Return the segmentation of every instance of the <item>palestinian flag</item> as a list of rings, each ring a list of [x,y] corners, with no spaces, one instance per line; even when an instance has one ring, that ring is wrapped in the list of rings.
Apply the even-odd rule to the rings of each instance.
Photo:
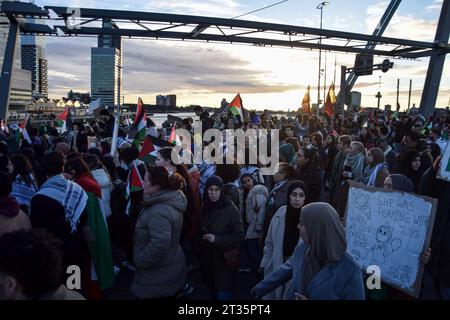
[[[175,123],[172,128],[171,133],[169,137],[168,142],[175,145],[177,144],[176,125],[176,123]]]
[[[102,200],[95,194],[91,192],[87,192],[88,198],[86,206],[88,218],[87,222],[91,232],[91,237],[90,241],[87,241],[93,266],[95,271],[95,277],[102,291],[112,287],[115,281],[115,274],[108,228],[102,209]]]
[[[333,82],[330,86],[326,99],[325,106],[325,113],[330,117],[332,117],[334,114],[334,107],[336,102],[335,89],[334,83]]]
[[[133,161],[132,166],[129,173],[127,181],[126,192],[127,205],[126,212],[128,216],[130,214],[131,202],[131,193],[143,190],[143,179],[141,176],[137,167],[136,161]]]
[[[235,116],[239,115],[241,119],[242,123],[244,120],[244,116],[243,111],[242,100],[239,93],[238,93],[236,97],[231,101],[228,107],[232,114]]]
[[[111,146],[111,150],[110,154],[114,157],[116,155],[117,151],[117,143],[119,124],[119,115],[116,115],[114,118],[114,124],[112,140]]]
[[[159,138],[149,135],[148,136],[147,134],[146,139],[150,140],[155,148],[155,150],[157,150],[164,147],[173,147],[173,144],[169,143],[169,142]]]
[[[62,133],[66,132],[70,128],[72,124],[70,112],[70,108],[66,108],[57,118],[58,119],[54,122],[56,126],[61,128],[60,131],[60,133]]]
[[[147,123],[144,105],[141,98],[138,98],[138,102],[137,109],[134,121],[127,136],[127,140],[131,141],[135,145],[139,148],[143,142],[146,134],[146,129]]]
[[[154,146],[152,141],[149,136],[146,136],[139,155],[139,159],[147,164],[154,164],[157,158],[154,154],[155,150],[156,152],[155,146]]]
[[[29,117],[27,114],[25,118],[19,125],[20,132],[22,135],[24,140],[25,139],[31,146],[32,142],[28,133],[27,129]]]
[[[307,114],[311,114],[310,99],[310,87],[308,84],[307,89],[307,90],[302,101],[302,108],[303,112]]]

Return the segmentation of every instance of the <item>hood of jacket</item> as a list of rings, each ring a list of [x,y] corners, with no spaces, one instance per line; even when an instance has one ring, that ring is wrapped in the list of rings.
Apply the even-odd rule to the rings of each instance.
[[[187,200],[182,191],[180,190],[164,190],[152,195],[148,195],[144,194],[144,201],[143,203],[144,207],[149,207],[157,204],[161,204],[168,205],[181,212],[185,211],[187,207]]]
[[[255,185],[249,192],[248,197],[255,196],[259,194],[260,194],[266,197],[266,198],[268,197],[268,193],[267,188],[263,185],[257,184],[259,185]]]
[[[110,178],[109,177],[107,173],[104,169],[97,169],[92,171],[91,172],[91,173],[93,177],[97,182],[101,188],[106,188],[110,186],[111,184]]]

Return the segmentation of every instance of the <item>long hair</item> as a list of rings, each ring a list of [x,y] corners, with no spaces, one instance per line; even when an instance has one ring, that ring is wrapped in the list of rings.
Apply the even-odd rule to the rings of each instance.
[[[320,164],[318,160],[318,152],[316,148],[317,147],[303,147],[302,149],[305,159],[309,160],[306,164],[304,168],[301,170],[316,169],[320,169]]]
[[[79,178],[81,175],[86,174],[92,178],[89,168],[85,161],[79,156],[75,157],[74,157],[67,162],[67,170],[72,171],[72,169],[75,173],[75,178]]]
[[[181,177],[176,173],[170,176],[166,168],[162,166],[152,166],[146,165],[147,172],[150,178],[151,185],[158,185],[161,190],[177,190],[181,189],[182,179],[178,178]]]
[[[31,176],[30,178],[30,174],[34,177],[32,166],[28,158],[21,154],[16,154],[12,156],[10,160],[13,165],[14,169],[13,170],[13,177],[15,178],[20,175],[20,180],[24,182],[28,185],[31,185],[33,182]]]
[[[185,195],[188,201],[188,209],[186,210],[190,211],[194,202],[194,195],[191,186],[191,178],[189,173],[186,167],[186,165],[182,164],[175,164],[172,160],[172,154],[173,148],[169,147],[165,147],[158,150],[159,154],[165,159],[169,161],[176,168],[177,172],[177,173],[181,175],[185,181],[186,186],[185,184],[186,190]]]

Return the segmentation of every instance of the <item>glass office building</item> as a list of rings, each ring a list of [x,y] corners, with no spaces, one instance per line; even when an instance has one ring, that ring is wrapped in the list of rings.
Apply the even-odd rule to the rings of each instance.
[[[20,37],[18,37],[16,47],[12,78],[11,81],[11,89],[8,109],[12,111],[17,110],[24,110],[31,105],[31,71],[21,69],[22,67]],[[0,13],[0,71],[3,66],[3,63],[7,40],[9,32],[9,19],[4,15]],[[0,0],[0,7],[2,1]]]
[[[116,106],[118,102],[119,77],[119,73],[121,73],[121,68],[119,68],[120,54],[118,49],[114,48],[91,48],[91,92],[92,100],[101,99],[103,105],[110,107]]]
[[[91,96],[92,100],[101,99],[103,105],[111,108],[117,106],[120,92],[121,103],[123,103],[123,89],[122,55],[123,41],[120,36],[102,35],[98,37],[98,48],[91,48]],[[110,19],[103,19],[102,23],[104,28],[118,28]]]
[[[32,94],[33,98],[38,99],[43,97],[48,99],[48,77],[47,62],[45,53],[46,47],[45,36],[27,35],[21,35],[22,61],[22,69],[31,71],[32,81]],[[39,23],[39,21],[35,19],[27,19],[27,22],[32,23]]]

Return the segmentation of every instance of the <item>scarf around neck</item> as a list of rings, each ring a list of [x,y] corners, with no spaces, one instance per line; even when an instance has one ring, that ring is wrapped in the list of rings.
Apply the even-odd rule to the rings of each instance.
[[[85,191],[77,183],[67,180],[62,174],[51,177],[47,180],[36,194],[46,196],[56,201],[64,207],[66,219],[70,224],[72,233],[76,231],[79,219],[86,205],[88,197]]]

